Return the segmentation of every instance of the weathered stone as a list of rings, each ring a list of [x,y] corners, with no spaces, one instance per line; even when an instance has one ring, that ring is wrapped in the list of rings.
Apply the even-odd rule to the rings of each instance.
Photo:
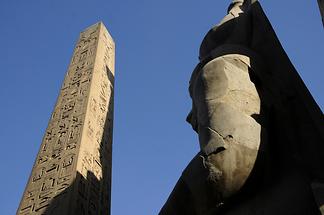
[[[195,102],[198,103],[211,100],[220,99],[225,96],[228,92],[229,88],[228,84],[228,78],[226,74],[225,67],[226,62],[222,59],[215,59],[204,66],[201,71],[197,78],[194,82],[194,88],[193,95],[195,98]]]
[[[115,46],[113,40],[104,25],[100,22],[88,28],[80,34],[70,65],[45,134],[31,174],[16,215],[39,214],[63,215],[76,214],[110,214],[111,160],[112,133],[113,119],[114,68],[114,58]]]
[[[206,100],[210,106],[216,101],[222,101],[250,116],[254,114],[260,114],[260,99],[254,83],[250,80],[248,64],[244,63],[249,61],[249,58],[245,56],[235,54],[237,55],[228,55],[214,59],[208,63],[203,67],[194,84],[192,85],[197,85],[193,94],[196,103]],[[245,58],[244,61],[239,59]],[[202,81],[202,84],[198,83]]]
[[[260,124],[257,123],[252,117],[248,116],[237,110],[233,108],[229,105],[225,103],[219,103],[215,105],[214,113],[211,117],[210,124],[211,128],[221,135],[224,138],[230,138],[234,140],[237,144],[241,144],[246,147],[253,149],[258,149],[260,144],[261,128]]]
[[[323,210],[324,196],[323,192],[324,172],[324,131],[323,114],[309,93],[279,42],[258,1],[250,1],[236,0],[230,5],[228,13],[222,21],[208,32],[200,46],[199,62],[191,77],[189,91],[193,102],[192,109],[187,119],[199,136],[200,151],[186,168],[166,203],[161,210],[160,215],[190,214],[195,215],[229,215],[246,214],[253,215],[266,214],[291,215],[318,214]]]
[[[211,154],[207,157],[205,162],[208,163],[209,174],[207,179],[215,183],[216,190],[222,198],[222,202],[223,201],[239,191],[243,186],[248,178],[254,166],[257,157],[258,151],[257,149],[252,149],[243,145],[244,144],[235,143],[235,140],[231,140],[229,143],[230,145],[224,150],[218,153]]]

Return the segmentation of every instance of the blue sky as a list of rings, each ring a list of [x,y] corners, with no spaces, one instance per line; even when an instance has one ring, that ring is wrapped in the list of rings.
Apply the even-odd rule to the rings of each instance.
[[[27,1],[7,0],[0,0],[0,57],[1,73],[0,96],[0,127],[1,147],[0,166],[1,170],[0,189],[1,214],[14,214],[17,208],[54,105],[80,31],[102,19],[116,43],[115,115],[114,128],[112,195],[112,215],[146,215],[156,214],[167,198],[183,169],[198,150],[197,136],[184,120],[192,104],[187,89],[191,72],[198,61],[198,48],[205,33],[225,15],[229,0],[220,1],[212,0],[198,1],[188,0],[184,1],[120,0],[105,1],[101,0],[88,1],[82,0],[56,1],[32,0]],[[320,107],[324,109],[324,78],[323,69],[324,33],[316,1],[260,1],[287,53]]]

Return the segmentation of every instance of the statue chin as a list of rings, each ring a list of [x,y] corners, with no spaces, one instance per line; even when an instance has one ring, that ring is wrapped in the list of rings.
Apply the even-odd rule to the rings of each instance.
[[[236,144],[232,144],[225,149],[216,153],[213,153],[205,157],[204,161],[204,165],[208,170],[209,174],[207,179],[212,186],[215,192],[219,193],[222,199],[224,200],[230,197],[238,192],[242,188],[249,176],[254,166],[257,157],[258,151]]]
[[[222,128],[218,129],[223,131],[224,136],[213,129],[209,127],[205,127],[199,126],[198,131],[202,157],[203,157],[203,166],[208,171],[207,178],[208,183],[213,191],[219,196],[222,201],[232,196],[240,190],[246,182],[252,171],[259,152],[260,140],[258,137],[253,146],[240,142],[244,137],[240,137],[239,133],[244,133],[244,127],[239,131],[234,132],[226,135],[226,131]],[[224,127],[231,125],[231,119],[224,123],[223,121]],[[260,130],[254,128],[254,132],[258,135],[260,135]]]

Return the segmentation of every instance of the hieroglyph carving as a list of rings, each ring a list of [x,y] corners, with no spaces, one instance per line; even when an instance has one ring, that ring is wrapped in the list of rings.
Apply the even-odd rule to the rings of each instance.
[[[70,211],[78,211],[82,214],[106,214],[109,209],[110,187],[111,154],[113,110],[113,80],[110,76],[114,76],[114,42],[102,23],[97,23],[81,33],[77,44],[66,76],[45,134],[31,174],[18,210],[16,214],[42,214],[48,210],[49,205],[54,204],[56,196],[74,196],[69,200],[74,208],[61,208],[53,213],[49,211],[45,214],[66,214]],[[72,186],[79,192],[72,192],[67,189]],[[81,177],[77,178],[78,172]]]

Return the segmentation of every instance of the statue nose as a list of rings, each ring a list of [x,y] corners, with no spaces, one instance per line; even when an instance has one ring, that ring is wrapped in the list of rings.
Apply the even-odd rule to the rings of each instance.
[[[192,109],[188,114],[186,118],[186,121],[191,124],[192,114],[193,116]]]
[[[191,125],[194,131],[195,130],[197,132],[198,132],[198,128],[197,119],[195,114],[193,110],[191,110],[186,118],[186,120],[190,125],[191,123]]]

